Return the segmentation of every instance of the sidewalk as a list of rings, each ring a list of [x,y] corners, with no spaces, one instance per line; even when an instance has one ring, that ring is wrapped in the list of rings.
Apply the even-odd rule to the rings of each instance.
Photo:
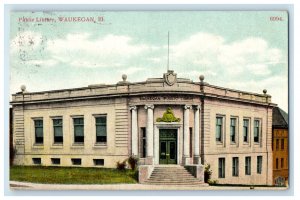
[[[23,182],[14,181],[10,181],[10,188],[13,190],[250,190],[250,187],[242,187],[208,186],[193,186],[171,185],[156,185],[136,184],[105,184],[101,185],[97,184],[98,185],[70,184],[43,184]],[[288,189],[283,187],[256,187],[255,190],[274,190],[278,191]]]

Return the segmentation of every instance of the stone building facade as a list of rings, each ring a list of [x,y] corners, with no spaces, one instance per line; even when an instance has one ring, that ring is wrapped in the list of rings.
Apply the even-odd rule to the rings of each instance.
[[[165,165],[201,165],[210,164],[212,172],[212,179],[216,179],[220,183],[251,184],[272,185],[272,168],[273,164],[272,147],[272,108],[276,105],[271,102],[271,97],[265,89],[262,95],[215,86],[204,82],[204,77],[200,76],[200,82],[194,82],[188,79],[180,78],[173,71],[169,71],[161,78],[150,78],[143,82],[130,83],[126,80],[127,76],[123,75],[124,80],[112,85],[91,85],[87,87],[70,89],[39,92],[27,92],[25,86],[20,93],[13,94],[11,104],[13,108],[13,144],[16,150],[14,164],[21,165],[70,166],[95,167],[107,167],[114,168],[117,161],[122,161],[132,155],[139,157],[140,165],[148,166]]]

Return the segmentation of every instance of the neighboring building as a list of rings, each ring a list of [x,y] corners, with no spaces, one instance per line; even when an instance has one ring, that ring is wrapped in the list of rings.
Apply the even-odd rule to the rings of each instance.
[[[289,169],[289,158],[288,153],[289,155],[288,149],[289,151],[288,143],[289,145],[288,134],[288,114],[284,111],[278,107],[274,107],[273,110],[272,131],[273,129],[273,184],[278,185],[284,185],[288,183]]]
[[[188,79],[178,78],[174,71],[169,71],[161,78],[150,78],[143,82],[129,83],[125,74],[123,80],[114,85],[90,85],[89,87],[28,93],[23,85],[21,92],[12,95],[14,138],[13,142],[17,151],[14,163],[18,165],[73,166],[94,167],[115,167],[117,161],[122,161],[130,155],[139,156],[141,165],[149,165],[174,164],[178,165],[203,164],[210,164],[212,171],[212,179],[217,179],[219,183],[242,184],[272,184],[273,173],[272,138],[272,110],[275,104],[271,103],[271,97],[265,89],[262,95],[210,85],[204,82],[204,77],[200,75],[200,82],[194,82]]]
[[[9,152],[10,162],[10,166],[13,165],[14,156],[15,152],[14,153],[13,138],[13,123],[12,123],[13,121],[12,108],[9,108]]]

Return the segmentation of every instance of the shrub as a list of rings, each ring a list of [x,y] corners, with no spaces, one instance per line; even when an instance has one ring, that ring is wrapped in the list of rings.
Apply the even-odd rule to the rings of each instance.
[[[116,165],[118,170],[122,171],[125,170],[126,166],[126,160],[122,161],[124,162],[120,162],[118,161]]]
[[[214,185],[218,184],[218,181],[216,180],[209,179],[208,182],[209,185]]]
[[[132,155],[128,158],[128,163],[131,169],[134,170],[136,169],[138,162],[138,158]]]
[[[212,171],[210,168],[210,164],[206,164],[205,166],[204,175],[204,182],[207,183],[209,182],[207,181],[209,181],[211,177]]]

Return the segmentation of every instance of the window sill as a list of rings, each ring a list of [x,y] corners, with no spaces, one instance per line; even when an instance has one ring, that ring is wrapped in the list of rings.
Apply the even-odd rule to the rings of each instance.
[[[62,143],[53,143],[54,146],[62,146],[64,144]]]
[[[44,149],[44,144],[33,144],[32,148],[35,149]]]
[[[72,148],[84,148],[84,143],[73,143],[71,147]]]
[[[52,144],[53,145],[49,148],[56,149],[62,149],[63,147],[63,143],[56,143]]]
[[[95,143],[93,147],[94,148],[107,148],[107,143]]]

